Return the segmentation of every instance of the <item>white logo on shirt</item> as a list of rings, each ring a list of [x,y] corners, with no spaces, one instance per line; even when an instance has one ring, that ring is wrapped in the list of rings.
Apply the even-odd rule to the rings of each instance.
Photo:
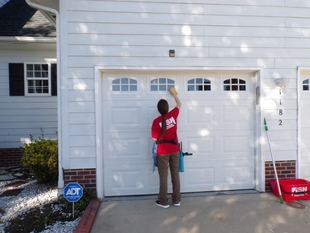
[[[176,125],[176,122],[174,118],[175,117],[170,117],[172,118],[166,119],[166,124],[167,128],[165,129],[169,129],[175,126],[173,125]],[[160,121],[160,128],[162,124]]]

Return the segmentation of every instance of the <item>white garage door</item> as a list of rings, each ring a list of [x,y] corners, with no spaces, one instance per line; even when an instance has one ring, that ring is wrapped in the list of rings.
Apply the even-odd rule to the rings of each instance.
[[[310,117],[309,119],[310,113],[310,88],[309,83],[310,77],[309,75],[307,76],[303,76],[299,85],[301,85],[300,98],[300,119],[299,117],[300,125],[300,164],[300,178],[307,179],[305,180],[310,180],[310,168],[309,170],[310,164],[310,142],[309,144],[310,138]]]
[[[177,75],[157,74],[151,75],[106,74],[103,78],[102,92],[103,96],[103,123],[104,191],[106,196],[125,195],[152,194],[158,193],[158,174],[152,172],[152,160],[151,149],[153,144],[150,133],[151,124],[154,118],[158,116],[156,105],[160,98],[167,99],[171,108],[176,105],[166,90],[172,86],[176,86],[183,105],[179,116],[178,131],[179,139],[183,145],[184,151],[192,152],[194,155],[185,158],[185,172],[181,173],[181,192],[188,192],[245,189],[254,189],[254,108],[253,81],[251,76],[239,75]]]

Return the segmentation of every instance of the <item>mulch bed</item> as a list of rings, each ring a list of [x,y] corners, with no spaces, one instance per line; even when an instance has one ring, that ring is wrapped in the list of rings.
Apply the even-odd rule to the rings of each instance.
[[[27,183],[24,181],[16,181],[14,182],[13,182],[9,184],[5,185],[5,187],[17,187],[21,185]]]
[[[8,190],[4,192],[0,195],[0,199],[1,197],[12,196],[16,196],[21,193],[24,189],[22,188],[18,189],[14,189]]]

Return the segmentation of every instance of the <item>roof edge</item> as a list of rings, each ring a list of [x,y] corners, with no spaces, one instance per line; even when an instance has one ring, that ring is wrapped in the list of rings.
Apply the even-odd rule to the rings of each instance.
[[[52,25],[56,28],[57,24],[55,16],[58,15],[59,7],[59,1],[56,2],[55,0],[25,0],[28,5],[33,8],[37,9],[45,16],[47,20],[49,20]]]
[[[56,44],[56,37],[49,37],[51,38],[45,37],[29,37],[13,36],[0,36],[0,41],[7,41],[30,42],[44,42],[48,43],[55,42]]]

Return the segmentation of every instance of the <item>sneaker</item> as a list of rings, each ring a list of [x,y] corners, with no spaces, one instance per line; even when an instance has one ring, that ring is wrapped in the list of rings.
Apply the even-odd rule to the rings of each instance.
[[[180,207],[180,203],[182,202],[177,202],[179,203],[174,203],[175,208],[176,207]]]
[[[164,208],[169,208],[169,207],[168,203],[167,205],[160,204],[158,200],[154,203],[158,206]]]

